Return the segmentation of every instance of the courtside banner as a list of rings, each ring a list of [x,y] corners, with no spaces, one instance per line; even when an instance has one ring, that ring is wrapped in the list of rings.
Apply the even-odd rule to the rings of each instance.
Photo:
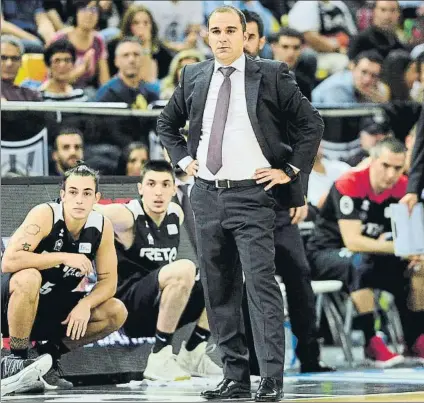
[[[2,178],[9,176],[39,176],[48,175],[48,150],[47,129],[45,128],[36,135],[29,139],[20,141],[1,141],[1,174]]]

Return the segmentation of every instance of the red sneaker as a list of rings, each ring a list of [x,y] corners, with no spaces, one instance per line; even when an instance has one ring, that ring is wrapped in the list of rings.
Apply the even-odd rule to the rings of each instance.
[[[396,354],[390,351],[384,342],[382,338],[378,336],[374,336],[370,341],[368,345],[365,349],[365,357],[374,367],[379,368],[389,368],[404,362],[404,358],[402,355]]]
[[[421,363],[424,364],[424,334],[421,334],[417,339],[412,347],[412,356]]]

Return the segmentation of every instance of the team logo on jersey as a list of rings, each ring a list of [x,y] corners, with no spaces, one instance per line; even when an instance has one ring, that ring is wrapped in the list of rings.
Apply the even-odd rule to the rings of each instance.
[[[149,233],[147,236],[148,244],[150,245],[154,245],[154,240],[153,236]]]
[[[370,206],[370,201],[365,199],[366,200],[363,200],[361,207],[362,210],[368,211]]]
[[[54,247],[54,251],[60,251],[63,245],[63,241],[62,239],[58,239],[55,243]]]
[[[63,237],[64,235],[64,229],[62,228],[59,233],[59,237]]]
[[[354,208],[354,203],[352,199],[348,196],[344,195],[346,196],[342,196],[339,203],[341,213],[345,215],[348,215],[352,213]]]
[[[168,234],[170,235],[174,235],[178,234],[178,228],[176,224],[168,224],[167,226]]]
[[[80,243],[79,246],[78,252],[81,253],[91,253],[92,247],[91,243]]]

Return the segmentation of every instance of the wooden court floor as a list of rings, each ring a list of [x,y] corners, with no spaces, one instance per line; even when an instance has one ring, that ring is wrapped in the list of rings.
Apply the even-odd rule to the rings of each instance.
[[[333,374],[327,374],[289,375],[285,377],[285,392],[284,401],[309,402],[424,402],[424,368],[401,368],[386,370],[371,370],[339,371]],[[47,402],[51,403],[62,402],[199,402],[204,401],[200,396],[200,392],[204,389],[215,385],[220,380],[194,378],[190,381],[176,382],[166,384],[147,381],[133,382],[126,384],[111,386],[79,387],[70,391],[56,392],[52,391],[44,394],[24,395],[18,395],[3,397],[3,401],[31,402],[38,403]],[[252,376],[252,397],[257,387],[259,379]]]

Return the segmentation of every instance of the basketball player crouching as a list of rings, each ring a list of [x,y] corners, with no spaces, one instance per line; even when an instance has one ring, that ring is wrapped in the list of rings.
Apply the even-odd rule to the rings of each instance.
[[[111,220],[114,228],[118,261],[118,285],[117,296],[125,305],[128,311],[128,318],[124,326],[127,335],[131,337],[149,337],[155,335],[155,343],[143,376],[148,379],[169,381],[188,379],[192,376],[222,376],[222,370],[207,355],[207,341],[210,335],[205,309],[203,292],[200,281],[196,280],[196,268],[193,262],[186,259],[176,260],[180,237],[180,227],[184,220],[182,208],[171,200],[176,193],[175,180],[172,167],[167,161],[149,161],[143,169],[138,189],[141,198],[133,200],[126,204],[95,205],[95,208]],[[172,352],[172,337],[176,329],[191,322],[198,322],[189,340],[183,344],[177,357]]]
[[[34,381],[34,375],[45,375],[41,379],[47,389],[70,388],[73,384],[57,376],[58,362],[61,355],[76,348],[105,337],[122,326],[127,316],[125,306],[114,297],[117,281],[117,259],[114,244],[113,228],[109,220],[91,208],[100,198],[97,173],[81,163],[66,172],[60,193],[61,201],[41,204],[33,208],[10,240],[4,254],[1,278],[2,302],[2,334],[10,339],[11,355],[1,358],[2,394],[28,389]],[[98,281],[89,295],[83,292],[72,292],[92,270],[94,260]],[[39,353],[49,353],[36,360],[28,360],[28,346],[30,340],[48,342],[37,345]],[[28,367],[33,367],[41,361],[46,364],[28,374]],[[49,371],[53,359],[53,368]]]

